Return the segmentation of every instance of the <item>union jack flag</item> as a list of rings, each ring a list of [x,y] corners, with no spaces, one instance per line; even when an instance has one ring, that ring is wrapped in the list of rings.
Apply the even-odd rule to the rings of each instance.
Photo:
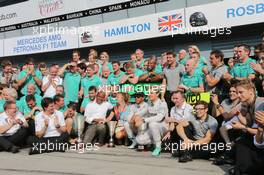
[[[159,17],[158,21],[159,31],[161,32],[165,32],[178,30],[183,27],[183,17],[181,13],[177,14],[175,14],[167,16]]]

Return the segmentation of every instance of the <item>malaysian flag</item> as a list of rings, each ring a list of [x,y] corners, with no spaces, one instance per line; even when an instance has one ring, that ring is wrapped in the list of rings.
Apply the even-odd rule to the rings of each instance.
[[[158,21],[159,31],[162,32],[175,31],[181,29],[183,26],[183,17],[181,13],[177,14],[175,14],[167,16],[159,17]]]

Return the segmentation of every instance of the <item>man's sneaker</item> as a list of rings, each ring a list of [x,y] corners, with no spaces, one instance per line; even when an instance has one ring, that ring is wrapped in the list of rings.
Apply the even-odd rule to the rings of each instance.
[[[131,149],[135,149],[137,145],[136,141],[131,142],[133,143],[127,148]]]
[[[181,163],[185,163],[189,161],[192,161],[192,158],[190,154],[191,153],[185,152],[180,156],[178,161]]]
[[[10,150],[10,152],[14,153],[14,154],[19,152],[19,148],[15,146],[12,146]]]
[[[161,152],[161,148],[157,147],[156,147],[152,153],[152,156],[159,156]]]
[[[34,148],[30,148],[29,153],[27,154],[32,155],[37,154],[41,154],[39,150]]]

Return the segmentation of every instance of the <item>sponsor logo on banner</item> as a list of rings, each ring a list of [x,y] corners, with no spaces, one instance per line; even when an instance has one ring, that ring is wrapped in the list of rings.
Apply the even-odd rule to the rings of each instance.
[[[38,3],[40,15],[43,17],[47,16],[63,8],[64,6],[64,4],[63,0],[39,0]]]
[[[181,13],[177,13],[179,14],[175,14],[167,16],[159,17],[158,20],[159,31],[162,32],[167,32],[176,31],[182,28],[183,26],[184,21],[183,16]]]
[[[205,16],[204,13],[200,12],[196,12],[194,13],[190,16],[190,20],[189,20],[192,27],[204,26],[208,24],[208,21]]]
[[[84,43],[88,43],[93,42],[93,36],[91,32],[85,32],[81,34],[81,42]]]

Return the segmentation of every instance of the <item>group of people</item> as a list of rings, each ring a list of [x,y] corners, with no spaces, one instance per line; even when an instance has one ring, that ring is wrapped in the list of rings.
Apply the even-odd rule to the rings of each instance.
[[[77,144],[81,142],[85,144],[96,143],[100,146],[106,145],[109,138],[109,128],[107,124],[112,121],[117,121],[114,131],[115,144],[131,144],[127,147],[131,149],[139,148],[152,150],[152,156],[159,156],[164,149],[164,145],[179,145],[177,150],[170,148],[173,157],[179,157],[179,162],[187,162],[195,158],[208,158],[212,156],[209,149],[204,149],[200,147],[214,143],[225,143],[225,150],[218,150],[214,163],[219,164],[230,163],[235,164],[234,172],[238,174],[258,174],[264,163],[264,102],[263,98],[264,80],[264,36],[262,36],[262,43],[254,47],[254,56],[251,52],[251,47],[245,44],[239,44],[234,47],[234,56],[226,60],[221,50],[213,50],[208,60],[202,56],[198,46],[190,45],[187,50],[181,49],[178,54],[169,51],[162,54],[159,60],[155,55],[145,60],[143,49],[138,49],[130,55],[130,59],[122,64],[118,61],[109,61],[110,57],[107,52],[98,53],[95,49],[91,49],[87,59],[82,59],[79,51],[73,50],[71,61],[63,66],[56,64],[48,65],[43,62],[36,65],[32,58],[28,58],[25,64],[20,67],[15,66],[8,60],[2,60],[2,71],[0,78],[0,150],[17,153],[21,147],[30,146],[29,154],[36,154],[53,151],[65,152],[65,144]],[[211,93],[211,102],[198,101],[193,105],[187,104],[186,99],[187,94],[195,95],[204,92]],[[133,86],[140,84],[150,84],[148,92],[138,91],[132,93],[122,88],[124,85]],[[57,145],[50,150],[46,145],[51,143]]]

